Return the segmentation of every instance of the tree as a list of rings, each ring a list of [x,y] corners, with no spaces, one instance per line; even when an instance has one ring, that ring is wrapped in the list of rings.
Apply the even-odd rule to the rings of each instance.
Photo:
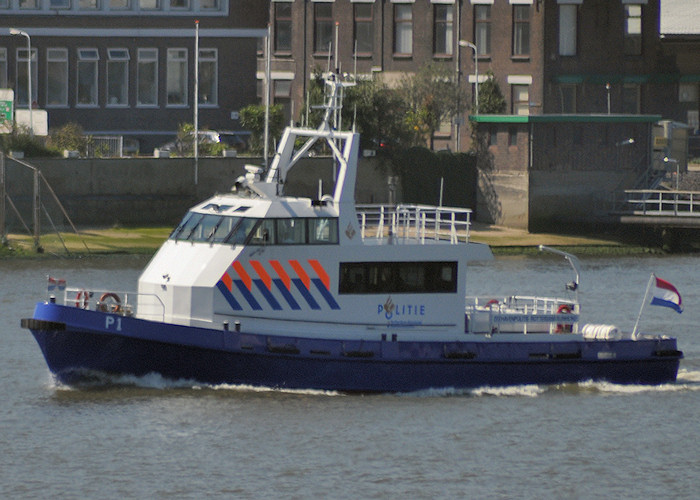
[[[489,70],[486,74],[487,77],[485,81],[479,85],[479,107],[478,112],[481,114],[501,114],[505,112],[507,107],[506,101],[500,88],[493,72]]]
[[[428,144],[432,150],[435,132],[440,129],[441,123],[454,117],[457,112],[457,106],[459,95],[459,89],[453,72],[448,67],[429,64],[420,69],[418,73],[406,76],[400,81],[399,92],[408,107],[406,119],[414,134],[413,145]]]
[[[264,150],[265,112],[265,105],[249,105],[241,109],[240,116],[242,126],[251,131],[250,146],[250,152],[254,154],[261,154]],[[272,141],[279,137],[283,129],[283,124],[284,120],[282,108],[281,104],[276,104],[269,107],[269,139]]]

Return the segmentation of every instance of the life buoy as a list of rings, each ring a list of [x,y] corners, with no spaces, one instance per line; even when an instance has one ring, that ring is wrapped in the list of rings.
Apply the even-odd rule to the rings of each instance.
[[[570,333],[572,330],[572,324],[557,324],[556,328],[555,333]],[[561,304],[557,310],[557,314],[572,314],[572,307],[567,304]]]
[[[106,312],[117,313],[121,311],[121,301],[119,296],[115,293],[111,292],[107,292],[102,294],[99,300],[98,307],[100,311]]]
[[[83,289],[81,289],[76,296],[75,303],[75,307],[85,309],[89,309],[89,292]]]

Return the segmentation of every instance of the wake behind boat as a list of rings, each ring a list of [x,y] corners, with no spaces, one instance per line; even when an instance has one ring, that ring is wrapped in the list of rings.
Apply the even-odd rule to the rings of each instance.
[[[53,297],[37,304],[33,317],[22,320],[22,326],[31,330],[53,375],[61,382],[73,384],[99,373],[142,376],[150,373],[211,384],[241,384],[270,387],[369,392],[413,391],[426,389],[561,383],[600,380],[626,384],[658,384],[675,380],[682,355],[672,337],[623,332],[611,325],[579,325],[578,278],[565,298],[528,297],[476,298],[465,300],[469,261],[492,258],[489,246],[469,242],[470,210],[405,205],[361,210],[354,201],[360,135],[339,129],[342,89],[353,83],[331,73],[326,80],[325,117],[318,129],[287,127],[268,172],[250,165],[229,193],[217,195],[191,208],[139,277],[137,292],[65,288],[62,302]],[[291,168],[319,141],[325,141],[333,155],[337,181],[332,192],[313,199],[285,195],[285,183]]]

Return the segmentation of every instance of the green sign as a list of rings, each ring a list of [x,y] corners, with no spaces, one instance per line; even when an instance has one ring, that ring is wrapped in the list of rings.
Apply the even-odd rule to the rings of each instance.
[[[8,133],[12,130],[13,116],[13,111],[14,93],[12,89],[0,89],[0,133]]]

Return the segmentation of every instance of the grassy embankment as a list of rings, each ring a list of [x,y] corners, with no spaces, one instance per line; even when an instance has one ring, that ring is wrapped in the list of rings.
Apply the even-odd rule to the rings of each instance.
[[[80,236],[73,233],[49,234],[43,235],[40,240],[43,252],[39,253],[35,251],[32,236],[13,234],[8,235],[8,245],[0,247],[0,258],[32,258],[56,256],[76,256],[122,254],[136,254],[149,255],[155,252],[173,229],[169,227],[147,227],[145,228],[125,228],[89,229],[80,231]],[[471,232],[471,241],[489,244],[496,255],[520,254],[536,252],[539,244],[557,247],[565,247],[575,254],[598,254],[602,255],[617,254],[633,254],[648,253],[654,251],[647,248],[626,244],[612,237],[563,235],[542,233],[535,234],[520,230],[491,226],[475,225]]]

